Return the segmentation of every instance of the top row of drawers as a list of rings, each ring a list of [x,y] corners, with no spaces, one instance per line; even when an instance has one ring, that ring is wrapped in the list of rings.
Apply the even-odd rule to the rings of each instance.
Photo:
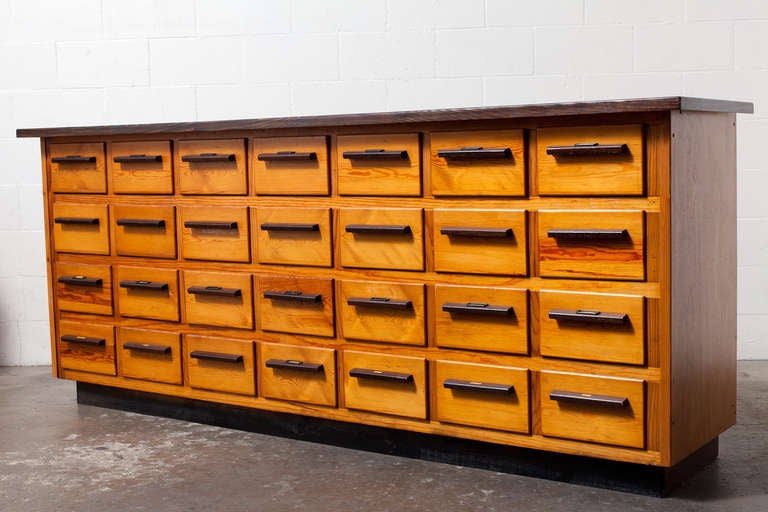
[[[105,143],[51,143],[48,148],[52,191],[63,193],[107,193],[107,174],[114,194],[121,194],[200,194],[247,195],[251,175],[250,192],[259,195],[329,195],[331,190],[329,140],[327,136],[250,138],[248,152],[245,139],[179,140],[175,141],[122,141]],[[642,195],[644,186],[643,159],[643,131],[641,125],[615,125],[536,129],[536,178],[539,195]],[[526,196],[526,147],[524,130],[516,130],[436,132],[429,135],[429,191],[436,196]],[[413,134],[345,135],[336,138],[336,171],[338,194],[353,196],[422,196],[421,135]]]

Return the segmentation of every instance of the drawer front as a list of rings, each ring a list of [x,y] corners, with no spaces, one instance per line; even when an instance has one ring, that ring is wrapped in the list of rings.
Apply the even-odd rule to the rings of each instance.
[[[608,211],[564,210],[562,211],[540,211],[538,215],[538,242],[540,275],[544,277],[554,277],[630,280],[643,280],[645,276],[644,249],[644,211]]]
[[[254,343],[250,341],[191,335],[184,335],[184,357],[186,365],[186,371],[189,387],[246,395],[256,395]]]
[[[645,443],[644,417],[645,413],[645,386],[642,380],[614,378],[556,372],[542,371],[540,375],[541,403],[541,426],[543,435],[644,449]]]
[[[214,139],[210,140],[191,140],[179,141],[175,143],[174,162],[178,175],[179,190],[183,194],[207,194],[244,195],[248,193],[245,148],[245,142],[241,139]]]
[[[52,192],[73,193],[107,193],[106,182],[104,143],[69,143],[65,144],[53,143],[48,145],[48,151]]]
[[[339,193],[343,195],[393,196],[421,196],[421,173],[419,136],[415,134],[388,134],[386,135],[361,135],[339,136],[337,140],[338,170],[338,183]]]
[[[617,126],[596,126],[545,128],[537,130],[537,171],[538,187],[540,195],[642,195],[644,186],[643,171],[643,131],[641,125],[621,125]]]
[[[329,406],[336,406],[336,364],[335,351],[330,349],[267,343],[260,343],[260,360],[261,368],[259,373],[261,394],[265,397],[269,398]]]
[[[259,287],[257,303],[257,309],[259,317],[258,325],[262,330],[331,337],[335,336],[333,279],[306,278],[279,276],[259,277]]]
[[[181,235],[181,249],[182,255],[185,259],[236,262],[250,262],[249,220],[247,207],[180,207],[179,211]]]
[[[258,208],[255,212],[254,230],[256,232],[258,263],[329,267],[332,263],[332,237],[330,208]]]
[[[341,327],[343,338],[413,345],[425,345],[425,310],[424,285],[386,282],[350,281],[341,281],[340,286],[340,296],[339,303]]]
[[[117,194],[172,194],[174,189],[172,167],[172,158],[170,142],[166,141],[133,141],[129,142],[113,142],[108,145],[107,163],[113,192]]]
[[[434,209],[434,247],[435,267],[436,271],[512,275],[527,275],[527,261],[526,212],[522,210],[470,210]]]
[[[521,354],[528,354],[528,290],[444,285],[435,285],[435,294],[436,344],[441,347]]]
[[[176,258],[176,235],[175,206],[151,206],[113,205],[112,209],[113,229],[117,254],[123,256],[135,256],[172,259]]]
[[[253,329],[253,311],[252,280],[250,274],[184,271],[184,296],[185,318],[187,323],[247,329]]]
[[[423,215],[422,209],[351,209],[341,208],[339,212],[339,240],[341,264],[345,267],[391,269],[422,271],[424,266]]]
[[[436,361],[435,393],[436,401],[435,411],[437,421],[523,433],[529,433],[529,377],[526,369],[443,361]]]
[[[54,220],[53,229],[54,247],[57,252],[80,253],[106,255],[110,254],[108,214],[106,205],[72,203],[64,203],[58,202],[53,204],[53,214]]]
[[[378,354],[353,351],[343,351],[343,372],[345,399],[345,408],[423,419],[427,419],[426,400],[427,395],[426,384],[426,361],[421,358]]]
[[[555,291],[541,291],[539,295],[540,325],[540,349],[543,356],[557,357],[642,365],[645,361],[645,324],[644,297],[640,296],[593,293],[579,293]]]
[[[112,290],[112,283],[111,266],[105,265],[77,264],[56,262],[55,267],[55,292],[58,310],[107,315],[113,315]]]
[[[60,365],[64,369],[111,375],[116,375],[115,356],[114,329],[111,325],[105,325],[67,321],[61,320],[59,324],[57,346]]]
[[[523,130],[506,130],[504,131],[476,131],[432,133],[430,145],[431,165],[431,181],[432,193],[437,196],[524,196],[526,192],[526,181]]]
[[[251,166],[253,177],[253,190],[260,195],[329,195],[329,172],[327,142],[324,136],[319,137],[293,137],[259,138],[251,139]]]
[[[121,316],[173,321],[179,321],[179,299],[177,271],[137,267],[117,267],[118,295],[118,311]]]
[[[120,327],[117,331],[118,346],[117,351],[119,373],[124,377],[178,385],[182,385],[182,363],[180,335],[176,333],[143,329]]]

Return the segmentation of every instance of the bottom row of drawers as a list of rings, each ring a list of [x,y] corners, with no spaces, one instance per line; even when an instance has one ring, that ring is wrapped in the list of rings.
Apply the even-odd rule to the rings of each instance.
[[[337,380],[336,350],[332,349],[186,335],[183,344],[178,333],[121,327],[116,333],[111,325],[61,321],[58,345],[60,366],[65,369],[113,375],[137,379],[180,385],[184,383],[182,368],[186,375],[186,383],[192,388],[256,396],[257,372],[261,397],[345,408],[427,420],[428,387],[427,362],[424,358],[347,350],[342,351],[341,374]],[[548,371],[539,371],[539,413],[542,435],[639,448],[645,447],[645,386],[642,380]],[[433,420],[444,422],[527,434],[531,432],[531,373],[528,369],[440,360],[435,360],[432,367]],[[343,388],[341,403],[337,403],[337,381]]]

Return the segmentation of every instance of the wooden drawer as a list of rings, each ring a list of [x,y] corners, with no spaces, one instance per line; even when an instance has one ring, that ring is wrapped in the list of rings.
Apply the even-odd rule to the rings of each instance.
[[[209,140],[184,140],[175,142],[174,163],[178,178],[179,189],[181,194],[205,194],[246,195],[248,191],[248,184],[246,168],[245,141],[241,139],[213,139]]]
[[[54,247],[57,252],[80,253],[106,255],[110,254],[109,239],[108,214],[106,205],[56,202],[53,206],[53,235]]]
[[[541,427],[543,435],[637,448],[644,448],[645,444],[644,418],[645,414],[645,388],[642,380],[616,378],[545,371],[540,372],[541,408]]]
[[[184,335],[184,356],[186,368],[187,381],[190,387],[217,391],[248,395],[256,395],[254,343],[249,341],[192,335]]]
[[[254,231],[256,232],[258,263],[330,267],[332,263],[332,246],[331,215],[329,208],[259,208],[254,211]]]
[[[526,212],[522,210],[472,210],[434,209],[434,254],[436,271],[512,275],[527,275],[527,261]]]
[[[177,270],[158,269],[138,267],[116,267],[118,286],[118,311],[121,316],[134,317],[173,321],[179,321],[179,298],[177,276]]]
[[[181,343],[179,333],[133,328],[119,327],[117,331],[118,346],[117,351],[119,374],[124,377],[178,385],[182,385]]]
[[[251,166],[253,178],[253,190],[260,195],[329,195],[328,153],[326,137],[291,137],[257,138],[251,139]]]
[[[172,194],[174,189],[172,166],[172,155],[169,141],[132,141],[128,142],[113,142],[108,144],[107,159],[113,194]]]
[[[289,276],[259,276],[259,287],[257,307],[259,327],[266,331],[273,331],[331,337],[335,336],[333,279],[305,278]]]
[[[113,228],[117,255],[123,256],[136,256],[172,259],[176,258],[176,240],[175,207],[171,206],[156,206],[112,205]]]
[[[540,325],[540,349],[543,356],[559,357],[641,365],[645,363],[645,328],[644,297],[640,296],[596,293],[578,293],[563,291],[541,291],[539,295]]]
[[[345,267],[392,269],[424,271],[423,213],[421,209],[353,209],[341,208],[339,212],[339,240],[341,265]]]
[[[340,195],[399,196],[421,196],[421,172],[419,136],[415,134],[384,134],[382,135],[359,135],[339,136],[337,140],[338,170],[338,187]]]
[[[524,196],[526,192],[526,181],[523,130],[505,130],[503,131],[483,131],[437,132],[431,134],[430,150],[431,160],[431,181],[432,193],[437,196]]]
[[[343,351],[344,406],[350,409],[357,409],[380,413],[423,419],[427,419],[426,400],[427,395],[426,384],[426,361],[421,358],[352,351]]]
[[[66,263],[56,262],[55,267],[55,293],[57,306],[59,310],[106,315],[113,315],[111,266],[107,265],[101,265]]]
[[[340,286],[339,313],[343,338],[414,345],[425,345],[425,308],[424,285],[388,282],[352,281],[341,281]]]
[[[249,220],[247,207],[199,207],[179,207],[179,211],[181,235],[181,251],[184,259],[238,262],[250,262]]]
[[[441,347],[522,354],[528,354],[528,292],[524,289],[512,289],[442,285],[435,285],[436,344]]]
[[[253,311],[252,280],[250,274],[230,273],[201,272],[185,270],[183,275],[185,291],[184,295],[185,319],[187,323],[209,325],[247,329],[253,329]]]
[[[539,195],[642,195],[644,187],[643,144],[643,130],[641,125],[619,125],[615,126],[594,126],[543,128],[537,130],[537,171]]]
[[[268,343],[259,343],[261,367],[259,374],[261,394],[266,398],[270,398],[329,406],[336,406],[336,362],[335,351],[331,349]]]
[[[59,324],[57,349],[60,367],[65,369],[110,375],[116,375],[114,333],[114,328],[110,325],[75,322],[61,320]]]
[[[52,143],[48,145],[51,192],[74,193],[107,193],[106,183],[104,143]]]
[[[529,433],[529,381],[528,370],[524,369],[437,360],[435,364],[435,407],[437,421],[523,433]]]
[[[643,280],[645,276],[644,251],[644,212],[637,210],[591,210],[547,211],[541,210],[538,215],[538,251],[540,275],[544,277],[560,277],[627,280]]]

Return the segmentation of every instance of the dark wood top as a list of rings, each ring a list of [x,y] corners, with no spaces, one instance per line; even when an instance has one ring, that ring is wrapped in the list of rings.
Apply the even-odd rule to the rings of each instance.
[[[164,133],[183,133],[286,128],[296,128],[421,123],[455,121],[478,121],[494,119],[501,119],[640,112],[667,111],[673,110],[742,113],[753,113],[753,103],[747,102],[729,101],[675,96],[671,97],[581,102],[432,110],[294,117],[282,117],[241,120],[121,125],[103,126],[17,129],[17,137],[85,136]]]

